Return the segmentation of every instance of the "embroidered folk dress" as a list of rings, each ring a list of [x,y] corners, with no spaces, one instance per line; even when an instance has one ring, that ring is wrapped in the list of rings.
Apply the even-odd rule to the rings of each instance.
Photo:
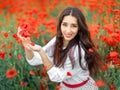
[[[74,68],[72,70],[71,60],[70,62],[69,55],[67,57],[66,61],[64,65],[64,67],[57,67],[53,65],[54,66],[48,71],[47,72],[47,73],[51,81],[56,82],[60,82],[61,88],[62,86],[61,90],[98,90],[98,87],[94,85],[95,81],[89,76],[89,72],[88,70],[84,70],[80,67],[79,62],[78,48],[77,44],[75,47],[74,45],[71,51],[71,54],[74,56],[75,64]],[[53,39],[48,42],[48,44],[46,44],[43,48],[43,49],[51,62],[53,64],[53,54],[54,46],[56,38],[55,36]],[[34,57],[30,60],[29,61],[26,57],[26,59],[29,64],[35,66],[33,65],[38,65],[43,64],[41,57],[38,52],[32,52],[34,53]],[[81,83],[87,80],[89,77],[89,80],[83,85],[79,87],[72,88],[68,87],[64,84],[62,83],[64,82],[68,84],[71,84],[72,85]],[[84,51],[81,47],[81,55],[82,53],[81,57],[82,55],[81,60],[82,64],[84,67],[88,67],[86,65],[85,57],[84,59],[85,53]],[[73,52],[74,49],[74,54]]]

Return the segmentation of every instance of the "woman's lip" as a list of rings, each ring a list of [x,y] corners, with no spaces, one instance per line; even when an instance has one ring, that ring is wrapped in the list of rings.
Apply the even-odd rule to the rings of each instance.
[[[73,35],[70,34],[66,34],[68,35],[65,35],[65,37],[69,38]]]

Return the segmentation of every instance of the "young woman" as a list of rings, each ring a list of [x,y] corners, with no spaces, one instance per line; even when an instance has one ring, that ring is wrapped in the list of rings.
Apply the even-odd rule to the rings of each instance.
[[[41,45],[36,45],[36,44],[33,46],[30,44],[31,42],[30,38],[25,38],[20,35],[21,28],[18,28],[18,35],[19,37],[22,41],[23,45],[25,48],[26,59],[30,65],[37,65],[44,64],[47,68],[47,73],[51,81],[56,82],[60,82],[62,88],[60,89],[63,90],[98,90],[98,87],[95,85],[93,84],[95,83],[93,79],[92,80],[91,75],[95,75],[99,70],[100,65],[101,61],[101,57],[100,56],[95,49],[94,43],[92,41],[90,37],[90,33],[87,26],[85,18],[81,11],[77,8],[72,7],[68,7],[62,12],[59,18],[57,28],[57,33],[55,37],[51,40],[43,47],[39,46]]]

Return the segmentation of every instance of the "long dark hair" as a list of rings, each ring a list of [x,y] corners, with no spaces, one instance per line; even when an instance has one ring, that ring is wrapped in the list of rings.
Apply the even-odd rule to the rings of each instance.
[[[87,63],[88,67],[89,70],[91,75],[95,75],[96,73],[99,69],[101,65],[100,66],[101,62],[101,57],[97,51],[96,52],[95,46],[91,39],[89,30],[88,29],[88,25],[87,27],[86,21],[84,16],[80,10],[80,9],[72,7],[67,7],[69,8],[64,9],[60,16],[59,17],[58,23],[57,26],[57,32],[55,45],[54,54],[54,64],[58,67],[64,67],[64,64],[66,60],[67,56],[67,54],[72,47],[76,45],[78,45],[79,49],[79,63],[81,67],[85,70],[86,68],[83,67],[81,63],[81,51],[80,47],[82,47],[84,49],[85,53],[85,59]],[[66,48],[66,49],[63,50],[63,37],[61,31],[61,25],[62,21],[66,15],[67,16],[70,15],[74,16],[77,20],[78,25],[78,29],[79,29],[77,34],[74,39],[71,40]],[[70,58],[72,65],[73,69],[74,67],[74,62],[75,64],[74,60],[70,54]],[[93,52],[90,52],[89,49],[92,49]]]

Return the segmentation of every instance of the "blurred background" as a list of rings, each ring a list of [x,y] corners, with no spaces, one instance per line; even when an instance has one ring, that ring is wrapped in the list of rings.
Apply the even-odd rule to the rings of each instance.
[[[99,86],[100,90],[120,90],[120,0],[0,0],[0,90],[59,90],[62,88],[56,83],[54,83],[50,81],[46,73],[45,68],[43,65],[33,67],[33,66],[28,65],[28,64],[25,59],[24,50],[20,40],[18,38],[16,34],[18,26],[21,24],[28,23],[30,24],[32,29],[32,33],[31,37],[32,41],[42,46],[46,44],[56,33],[56,26],[59,15],[63,9],[70,6],[77,7],[83,12],[86,18],[92,38],[95,43],[97,49],[102,56],[104,61],[105,61],[105,66],[103,66],[103,73],[92,78],[96,79],[95,80],[97,85]]]

